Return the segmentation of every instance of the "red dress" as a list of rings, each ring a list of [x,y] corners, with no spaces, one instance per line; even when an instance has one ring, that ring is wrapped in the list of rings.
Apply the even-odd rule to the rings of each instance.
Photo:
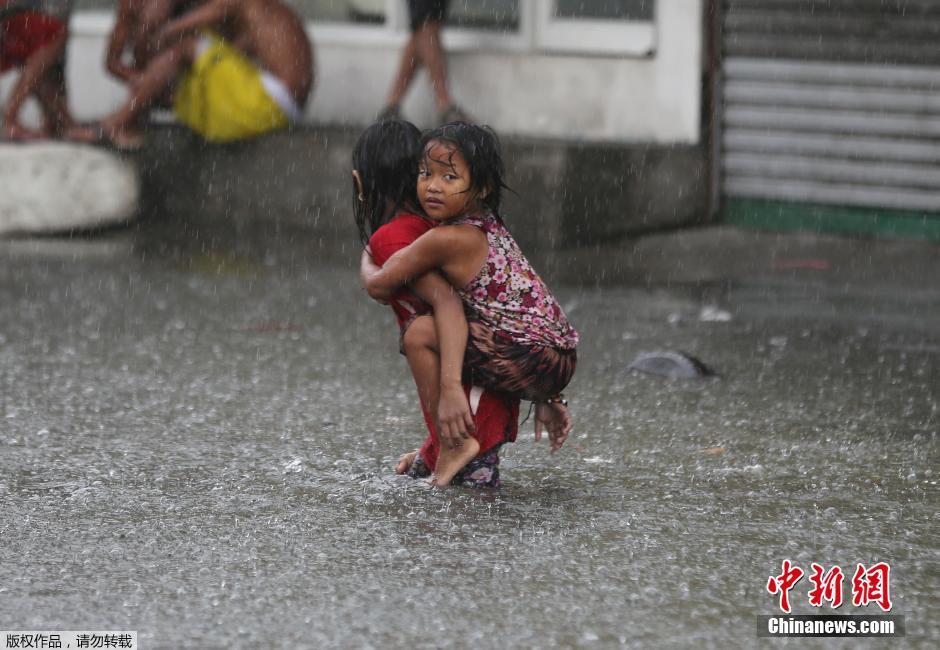
[[[22,67],[33,54],[49,44],[65,31],[66,25],[64,21],[52,15],[30,11],[22,11],[0,20],[0,73],[15,67]],[[9,4],[6,0],[0,0],[0,12]]]
[[[515,441],[518,429],[519,399],[484,391],[474,416],[475,431],[472,435],[480,445],[480,456],[506,442]],[[374,261],[381,266],[397,251],[407,246],[436,225],[432,222],[416,214],[401,213],[390,222],[379,228],[370,238],[369,247]],[[393,294],[390,303],[400,327],[406,327],[415,316],[431,313],[431,307],[405,287]],[[422,410],[429,434],[419,453],[432,472],[435,468],[439,450],[438,434],[428,411],[422,403]],[[469,395],[470,387],[464,384],[464,391]]]

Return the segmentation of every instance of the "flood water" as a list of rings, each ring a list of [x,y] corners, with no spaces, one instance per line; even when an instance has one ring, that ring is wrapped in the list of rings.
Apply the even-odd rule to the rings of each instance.
[[[890,562],[893,613],[906,615],[906,639],[865,643],[866,647],[935,647],[940,637],[938,582],[940,377],[940,291],[916,296],[847,290],[793,275],[714,284],[552,285],[582,335],[578,372],[569,393],[577,430],[563,451],[552,457],[524,423],[518,443],[504,447],[502,491],[436,490],[390,472],[397,455],[418,445],[425,434],[388,309],[367,301],[348,262],[304,256],[302,246],[246,255],[232,247],[154,248],[136,232],[74,242],[45,240],[2,244],[0,266],[0,620],[7,630],[138,630],[142,647],[754,647],[757,615],[779,611],[765,584],[787,558],[808,572],[811,563],[840,566],[846,575],[844,615],[881,611],[851,607],[851,576],[857,563]],[[714,367],[721,377],[704,381],[671,381],[633,374],[626,367],[639,352],[684,349]],[[858,647],[859,641],[791,639],[788,647]],[[809,613],[806,578],[791,593],[795,613]],[[728,311],[731,321],[700,319],[708,305]]]

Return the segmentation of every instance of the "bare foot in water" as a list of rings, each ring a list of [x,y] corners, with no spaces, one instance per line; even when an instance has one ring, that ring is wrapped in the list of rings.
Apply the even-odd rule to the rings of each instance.
[[[399,460],[395,470],[396,474],[405,474],[409,471],[415,460],[418,454],[418,451],[414,451],[409,453],[404,454]]]

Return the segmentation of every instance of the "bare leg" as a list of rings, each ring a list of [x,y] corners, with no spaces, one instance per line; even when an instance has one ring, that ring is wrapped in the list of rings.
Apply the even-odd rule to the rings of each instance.
[[[416,318],[409,327],[403,339],[404,351],[417,386],[420,399],[429,406],[432,417],[437,422],[437,406],[440,395],[440,361],[436,328],[433,317],[427,315]],[[440,487],[447,486],[457,473],[479,454],[480,448],[478,441],[472,437],[467,437],[458,447],[451,447],[442,440],[439,446],[439,454],[432,483]],[[399,462],[397,470],[407,463],[408,468],[415,458],[405,455]]]
[[[420,64],[418,57],[417,44],[417,35],[413,33],[402,51],[399,69],[391,88],[386,103],[390,106],[395,106],[400,104],[412,82]]]
[[[154,44],[154,38],[164,24],[170,20],[175,6],[180,4],[180,0],[148,0],[141,4],[138,16],[138,25],[132,37],[132,50],[134,58],[134,65],[137,70],[145,70],[157,53]],[[162,107],[172,107],[172,87],[168,87],[152,102]]]
[[[435,98],[436,105],[439,112],[444,112],[451,106],[452,102],[449,92],[447,77],[445,57],[441,43],[441,32],[442,24],[437,21],[430,21],[423,24],[415,33],[417,51],[422,62],[428,70]]]
[[[3,116],[0,124],[3,128],[3,135],[12,140],[32,139],[49,136],[45,128],[37,131],[21,126],[18,120],[20,109],[28,97],[36,93],[54,66],[61,64],[65,52],[67,33],[63,31],[60,35],[55,37],[53,41],[30,55],[22,69],[3,110]],[[43,112],[47,111],[44,105]]]
[[[403,338],[403,349],[417,387],[419,398],[426,407],[431,415],[432,421],[437,422],[437,409],[440,397],[440,360],[437,348],[437,338],[435,324],[432,316],[424,315],[415,319],[408,328]]]
[[[438,355],[434,349],[436,345],[436,331],[433,316],[427,315],[419,317],[412,322],[403,338],[403,348],[418,390],[419,399],[430,414],[432,422],[436,422],[436,414],[439,395],[439,370],[440,363]],[[404,474],[408,472],[419,452],[415,451],[404,455],[400,458],[395,470],[397,474]]]
[[[115,143],[126,142],[140,136],[135,131],[134,126],[139,115],[146,111],[176,80],[183,69],[192,63],[195,58],[198,37],[191,37],[168,49],[153,59],[151,63],[141,75],[137,84],[125,104],[117,111],[100,122],[101,130]],[[82,133],[76,135],[76,139],[96,138],[96,133]]]
[[[55,136],[68,135],[75,124],[68,110],[64,72],[60,65],[46,75],[37,87],[35,94],[38,100],[45,118],[46,126],[50,133]]]
[[[148,0],[141,4],[138,15],[138,23],[132,37],[132,48],[135,67],[139,70],[145,69],[154,57],[155,51],[153,40],[159,29],[169,20],[177,0]]]

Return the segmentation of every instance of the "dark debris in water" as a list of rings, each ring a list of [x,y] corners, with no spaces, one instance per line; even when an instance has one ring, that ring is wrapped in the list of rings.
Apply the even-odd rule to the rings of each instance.
[[[628,367],[629,370],[672,379],[697,379],[717,376],[717,373],[698,359],[686,353],[679,351],[656,351],[640,353]]]

